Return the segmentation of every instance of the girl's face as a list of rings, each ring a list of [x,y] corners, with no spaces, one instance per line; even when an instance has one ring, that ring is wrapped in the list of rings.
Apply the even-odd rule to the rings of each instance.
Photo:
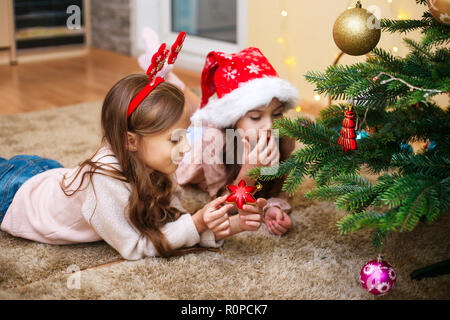
[[[248,130],[255,130],[259,133],[266,131],[270,132],[274,120],[282,117],[282,113],[284,108],[283,104],[277,99],[275,97],[270,103],[270,104],[256,108],[250,111],[244,116],[238,120],[234,128],[244,130],[245,133]]]
[[[185,153],[191,149],[186,136],[186,130],[190,123],[189,118],[185,112],[183,115],[174,125],[163,132],[141,137],[137,140],[135,134],[128,132],[128,144],[131,151],[136,151],[139,159],[151,170],[155,170],[165,174],[170,174],[175,172]],[[132,134],[135,140],[129,139]]]

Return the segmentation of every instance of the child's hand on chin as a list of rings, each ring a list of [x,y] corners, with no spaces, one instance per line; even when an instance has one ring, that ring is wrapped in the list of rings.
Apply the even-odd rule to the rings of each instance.
[[[269,207],[266,211],[264,220],[267,228],[271,234],[282,235],[292,228],[292,222],[288,214],[287,214],[278,207]]]
[[[232,204],[227,204],[221,207],[220,205],[226,200],[227,196],[222,196],[212,201],[205,206],[202,210],[204,210],[203,215],[203,220],[207,228],[213,232],[216,240],[220,240],[230,235],[231,233],[231,227],[229,219],[228,212],[233,206]]]
[[[239,213],[239,219],[240,227],[241,231],[254,231],[258,230],[261,225],[262,218],[263,214],[263,209],[267,202],[264,198],[258,198],[256,204],[257,205],[251,205],[245,204],[242,209]]]

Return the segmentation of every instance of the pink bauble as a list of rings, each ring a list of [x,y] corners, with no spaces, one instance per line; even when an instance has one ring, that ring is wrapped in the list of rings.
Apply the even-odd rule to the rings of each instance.
[[[374,295],[383,295],[389,293],[392,289],[396,281],[396,274],[392,266],[385,261],[380,259],[376,259],[368,262],[362,267],[360,274],[360,281],[363,288],[368,292]]]

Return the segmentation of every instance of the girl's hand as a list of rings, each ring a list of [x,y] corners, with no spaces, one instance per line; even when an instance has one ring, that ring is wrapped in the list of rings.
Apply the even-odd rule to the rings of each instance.
[[[221,206],[225,201],[228,196],[226,195],[214,200],[207,204],[203,209],[203,220],[207,228],[213,232],[217,241],[224,238],[231,234],[231,230],[229,218],[227,211],[233,207],[233,204],[228,204]]]
[[[292,222],[289,216],[283,211],[277,207],[271,207],[266,210],[265,217],[265,223],[267,228],[271,234],[280,235],[285,233],[293,227]]]
[[[242,164],[242,170],[245,174],[251,169],[255,167],[273,166],[279,162],[280,154],[278,147],[276,143],[277,140],[272,133],[267,143],[267,137],[263,136],[259,138],[256,146],[250,151],[250,144],[246,138],[242,139],[243,145],[244,146]]]
[[[265,198],[258,198],[256,204],[257,205],[252,205],[246,204],[243,206],[243,210],[239,210],[239,224],[241,231],[254,231],[258,230],[261,225],[263,214],[264,214],[263,209],[267,202]]]

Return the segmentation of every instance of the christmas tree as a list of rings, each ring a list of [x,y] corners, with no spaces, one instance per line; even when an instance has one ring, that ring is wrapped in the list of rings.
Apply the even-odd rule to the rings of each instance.
[[[390,232],[412,231],[419,223],[434,223],[448,211],[450,198],[450,117],[447,106],[439,106],[432,98],[439,94],[448,94],[450,83],[450,26],[437,21],[427,9],[420,20],[399,20],[381,19],[381,32],[404,33],[414,30],[421,30],[421,42],[405,38],[405,42],[410,51],[403,59],[382,48],[374,48],[366,61],[348,66],[338,65],[330,66],[323,72],[308,72],[305,76],[308,81],[315,84],[317,92],[348,103],[336,103],[321,110],[319,118],[314,121],[306,117],[291,119],[285,117],[274,122],[274,128],[279,130],[280,135],[291,137],[302,143],[304,147],[296,151],[287,159],[271,170],[256,168],[250,171],[249,175],[261,181],[284,177],[283,190],[293,194],[308,175],[315,180],[315,188],[305,195],[309,198],[334,202],[337,208],[345,211],[345,216],[336,223],[343,234],[366,228],[373,229],[373,243],[376,248],[381,248]],[[341,141],[351,139],[358,147],[345,147]],[[370,181],[362,172],[368,172],[376,176],[376,182]],[[415,142],[424,146],[414,152],[410,144]],[[419,5],[426,5],[426,0],[415,0]],[[354,124],[354,130],[344,124]]]

